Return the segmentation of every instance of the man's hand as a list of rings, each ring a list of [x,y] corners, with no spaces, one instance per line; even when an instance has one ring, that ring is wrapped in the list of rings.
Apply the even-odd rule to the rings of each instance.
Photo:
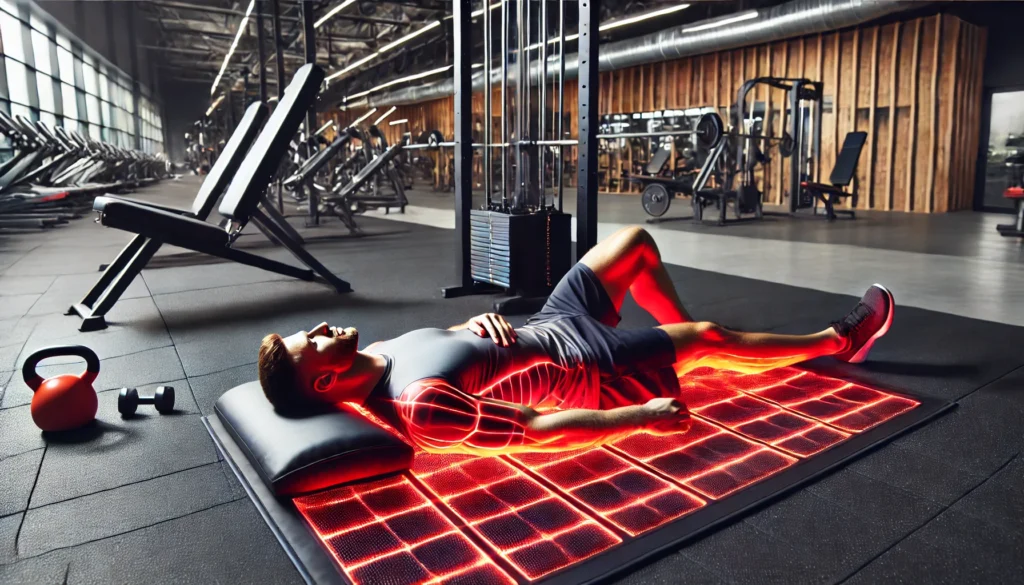
[[[662,435],[666,434],[681,433],[688,431],[692,423],[690,416],[684,404],[675,399],[662,397],[649,400],[643,407],[647,417],[645,430],[653,434]]]
[[[500,315],[493,313],[486,313],[471,318],[466,324],[466,328],[481,337],[490,337],[496,344],[507,347],[516,342],[516,335],[511,325]]]

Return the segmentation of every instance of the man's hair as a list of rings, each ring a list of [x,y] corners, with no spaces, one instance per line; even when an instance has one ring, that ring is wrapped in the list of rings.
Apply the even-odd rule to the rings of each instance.
[[[258,366],[259,381],[268,400],[278,411],[285,413],[292,413],[303,409],[309,406],[309,401],[303,394],[301,390],[302,382],[299,378],[297,370],[291,356],[288,352],[283,340],[279,334],[269,334],[263,339],[259,349]]]

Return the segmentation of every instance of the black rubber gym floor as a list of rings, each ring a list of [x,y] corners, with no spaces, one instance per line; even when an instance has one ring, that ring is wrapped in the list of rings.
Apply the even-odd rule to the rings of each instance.
[[[319,284],[292,281],[250,268],[196,258],[159,257],[110,314],[109,330],[79,334],[77,318],[60,315],[96,278],[95,266],[110,259],[129,237],[82,220],[44,234],[0,234],[0,429],[0,583],[156,583],[171,582],[298,583],[302,579],[220,456],[201,421],[221,392],[254,378],[255,346],[266,331],[293,331],[321,321],[359,326],[365,344],[419,326],[447,326],[490,308],[486,297],[441,300],[438,289],[452,281],[452,232],[364,217],[370,238],[311,241],[308,249],[357,288],[354,294],[339,296]],[[1024,329],[905,307],[900,308],[892,332],[878,344],[869,363],[855,367],[822,360],[809,365],[815,372],[958,404],[956,409],[809,484],[623,576],[629,583],[743,583],[1016,582],[1024,568],[1024,494],[1024,464],[1019,457],[1024,440]],[[697,316],[740,328],[795,332],[819,328],[849,308],[855,298],[672,266],[669,270],[684,300]],[[30,351],[49,343],[84,343],[97,351],[102,361],[99,424],[75,436],[47,440],[32,424],[27,405],[31,397],[16,371]],[[129,422],[117,416],[115,390],[126,385],[149,391],[160,382],[177,388],[179,413],[167,417],[149,411]],[[156,187],[139,196],[179,203],[193,196],[198,181],[188,178]],[[624,311],[624,326],[649,326],[650,318],[630,304]],[[253,249],[284,260],[288,254],[264,245],[253,235]],[[80,366],[48,365],[41,369],[47,376]]]

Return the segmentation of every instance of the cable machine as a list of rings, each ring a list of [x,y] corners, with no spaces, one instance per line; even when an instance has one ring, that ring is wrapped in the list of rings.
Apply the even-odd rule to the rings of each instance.
[[[817,181],[817,163],[820,159],[823,83],[802,78],[787,78],[761,77],[748,80],[738,90],[735,108],[737,124],[742,125],[747,116],[746,105],[748,93],[757,85],[762,84],[786,91],[789,99],[789,125],[787,131],[793,142],[788,192],[789,213],[795,213],[800,209],[814,208],[815,198],[803,189],[803,183]],[[761,194],[753,184],[752,173],[741,172],[749,167],[748,157],[755,137],[747,135],[736,143],[736,168],[740,169],[740,184],[737,190],[742,198],[750,199],[749,205],[754,207],[753,197],[757,198],[756,204],[759,208]],[[749,113],[752,119],[754,115],[753,107]]]
[[[564,2],[558,2],[558,34],[557,83],[557,100],[548,100],[549,2],[500,1],[500,74],[493,73],[493,5],[485,0],[481,15],[483,39],[483,143],[472,144],[472,59],[474,41],[472,0],[455,0],[453,16],[454,57],[455,185],[457,249],[455,264],[460,283],[442,290],[445,298],[505,291],[510,296],[495,302],[495,312],[503,314],[529,313],[539,309],[552,289],[571,266],[571,215],[563,211],[562,152],[567,144],[579,147],[577,202],[577,258],[596,245],[597,216],[598,41],[596,33],[600,0],[579,0],[579,139],[574,142],[561,141],[564,115],[565,27]],[[472,161],[474,148],[483,149],[483,205],[473,207]],[[495,142],[492,92],[495,82],[500,88],[499,140]],[[555,176],[552,186],[546,183],[549,160]],[[555,124],[547,123],[555,113],[549,102],[558,102]]]

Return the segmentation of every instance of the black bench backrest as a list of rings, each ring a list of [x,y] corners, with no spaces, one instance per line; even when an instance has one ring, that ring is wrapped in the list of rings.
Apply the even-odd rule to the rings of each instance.
[[[867,133],[862,131],[852,132],[847,134],[833,170],[830,176],[830,183],[835,186],[840,187],[848,186],[853,180],[861,153],[867,137]]]
[[[343,147],[349,142],[351,136],[347,134],[342,134],[326,148],[307,160],[293,176],[296,180],[304,182],[308,180],[321,170],[326,163],[340,152]]]
[[[656,175],[661,172],[662,169],[670,158],[671,152],[669,147],[663,147],[656,152],[646,167],[647,174]]]
[[[297,70],[283,97],[278,104],[230,184],[218,208],[218,212],[223,216],[244,225],[260,203],[263,194],[287,152],[289,144],[306,114],[314,103],[325,75],[322,69],[313,64],[307,64]]]
[[[223,150],[204,180],[191,207],[191,212],[196,219],[206,220],[245,158],[263,122],[267,116],[267,107],[258,101],[247,108],[241,120],[227,142]]]

